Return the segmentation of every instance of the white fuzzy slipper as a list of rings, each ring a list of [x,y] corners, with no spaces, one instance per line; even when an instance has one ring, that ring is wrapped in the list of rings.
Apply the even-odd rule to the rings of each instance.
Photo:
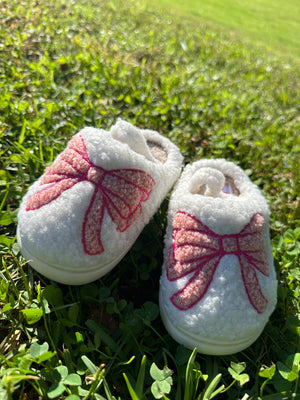
[[[18,216],[17,238],[22,253],[35,269],[49,278],[65,284],[83,284],[97,279],[112,269],[129,250],[144,227],[155,213],[180,174],[182,165],[182,157],[178,148],[166,138],[151,130],[141,130],[120,119],[109,131],[93,128],[85,128],[73,137],[65,149],[56,159],[51,167],[47,168],[44,175],[30,187],[21,204]]]
[[[162,318],[167,329],[176,341],[192,349],[196,347],[198,351],[206,354],[219,355],[231,354],[243,350],[254,342],[261,333],[276,305],[277,291],[277,283],[269,236],[269,209],[265,199],[259,190],[239,167],[222,159],[198,161],[186,167],[171,196],[169,205],[168,224],[165,240],[165,261],[160,282],[160,309]]]

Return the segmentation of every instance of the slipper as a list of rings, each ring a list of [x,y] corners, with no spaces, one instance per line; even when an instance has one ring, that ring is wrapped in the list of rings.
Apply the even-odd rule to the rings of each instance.
[[[83,129],[70,140],[66,148],[40,178],[29,189],[22,201],[18,215],[17,240],[23,255],[35,269],[50,279],[67,284],[83,284],[96,280],[111,270],[124,256],[132,246],[142,230],[156,211],[180,175],[182,164],[182,157],[178,148],[166,138],[154,131],[139,129],[120,119],[109,131],[88,127]]]
[[[216,160],[202,160],[186,166],[171,195],[169,204],[168,223],[165,239],[165,259],[160,284],[160,312],[166,328],[172,337],[178,342],[191,349],[197,348],[200,353],[215,355],[223,355],[236,353],[248,347],[259,337],[276,305],[277,297],[277,285],[269,234],[269,222],[270,212],[266,201],[257,186],[252,183],[240,167],[223,159]]]

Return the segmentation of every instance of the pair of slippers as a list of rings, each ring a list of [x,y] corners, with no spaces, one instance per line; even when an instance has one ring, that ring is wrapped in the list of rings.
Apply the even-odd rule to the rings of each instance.
[[[266,200],[258,189],[238,166],[223,159],[201,160],[187,165],[181,174],[183,158],[179,150],[170,140],[151,130],[141,130],[121,119],[109,131],[93,128],[85,128],[72,138],[65,149],[39,179],[30,187],[21,204],[18,216],[17,238],[22,254],[36,270],[51,279],[65,284],[78,285],[94,281],[110,271],[126,254],[176,182],[169,201],[168,223],[165,239],[164,263],[160,283],[160,313],[166,328],[174,339],[187,347],[206,354],[219,355],[231,354],[243,350],[254,342],[261,333],[276,305],[277,283],[269,236],[269,223],[270,213]]]

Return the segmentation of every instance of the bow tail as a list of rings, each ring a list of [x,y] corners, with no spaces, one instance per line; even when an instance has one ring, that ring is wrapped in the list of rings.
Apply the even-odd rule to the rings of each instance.
[[[240,255],[239,260],[241,267],[242,278],[244,283],[245,288],[249,301],[256,311],[260,314],[264,312],[267,306],[268,301],[264,296],[261,290],[260,286],[255,270],[253,266],[250,262],[244,255]]]
[[[198,302],[202,299],[209,287],[214,275],[216,269],[220,261],[221,257],[219,256],[213,256],[208,258],[199,265],[197,270],[191,278],[183,288],[172,295],[171,300],[174,306],[181,310],[186,310],[194,306]]]
[[[85,252],[90,255],[96,255],[102,253],[104,250],[101,240],[101,232],[102,222],[104,214],[104,208],[103,196],[100,190],[96,188],[94,192],[90,203],[85,215],[82,230],[82,241]]]

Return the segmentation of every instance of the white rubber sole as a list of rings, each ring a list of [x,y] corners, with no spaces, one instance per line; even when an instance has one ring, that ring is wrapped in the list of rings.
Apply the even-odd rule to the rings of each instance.
[[[196,348],[199,353],[211,355],[227,355],[236,353],[245,349],[248,347],[259,337],[263,330],[263,328],[255,333],[254,335],[239,340],[235,339],[234,341],[219,341],[213,340],[208,337],[203,337],[194,335],[184,328],[177,325],[175,319],[171,320],[168,316],[162,305],[161,296],[160,297],[160,311],[161,317],[167,330],[174,340],[188,348],[192,350]]]
[[[116,265],[126,254],[129,250],[129,248],[125,250],[122,254],[115,258],[109,263],[104,265],[94,267],[93,269],[87,269],[83,266],[81,271],[75,270],[64,270],[62,266],[58,266],[49,264],[35,256],[25,247],[22,245],[22,241],[17,227],[17,240],[23,256],[29,263],[34,269],[49,279],[61,283],[69,285],[82,285],[96,280],[100,278],[106,274],[113,269]]]

